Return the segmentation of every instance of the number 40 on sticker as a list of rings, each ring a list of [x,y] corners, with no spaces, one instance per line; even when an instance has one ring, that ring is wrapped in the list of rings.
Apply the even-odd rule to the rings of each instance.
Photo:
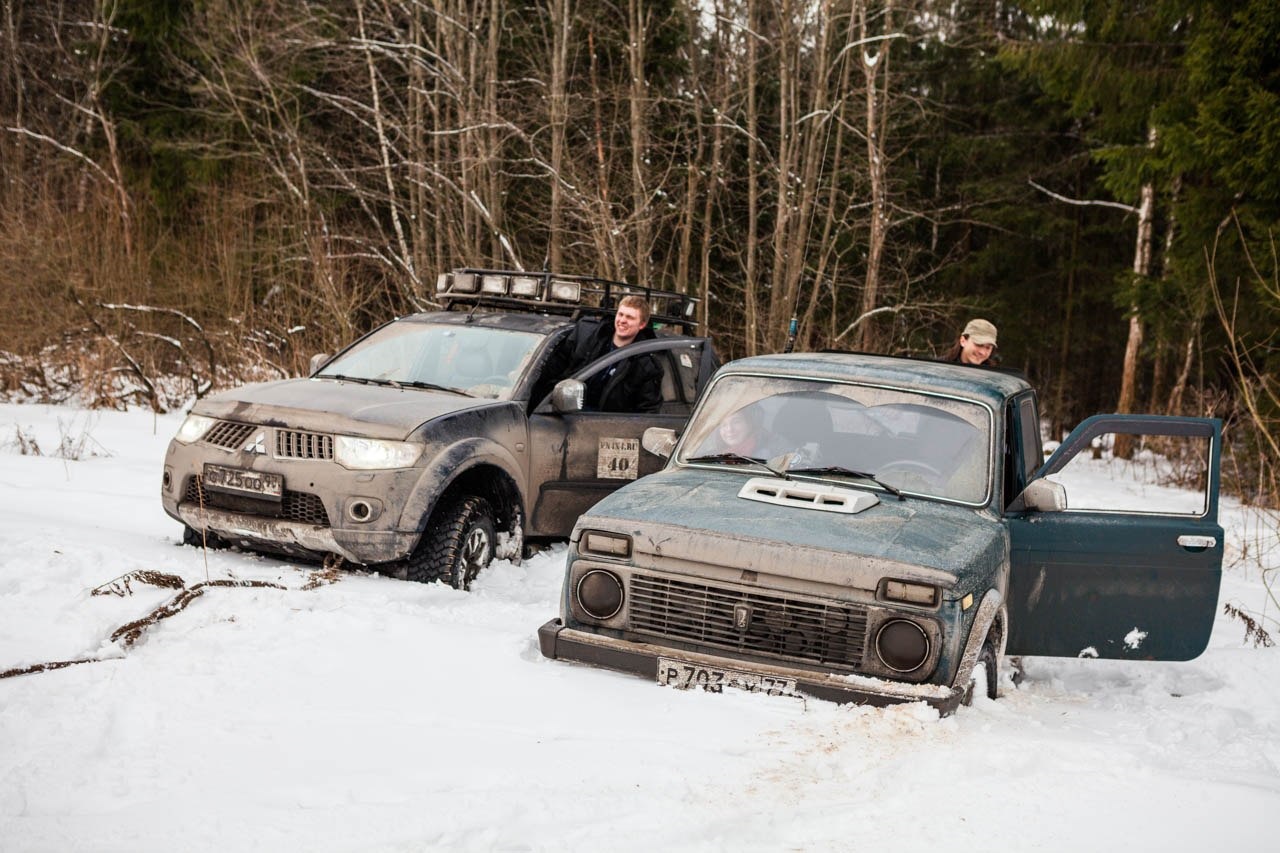
[[[599,439],[597,462],[597,479],[636,479],[638,475],[640,442],[638,438],[625,438],[603,437]]]

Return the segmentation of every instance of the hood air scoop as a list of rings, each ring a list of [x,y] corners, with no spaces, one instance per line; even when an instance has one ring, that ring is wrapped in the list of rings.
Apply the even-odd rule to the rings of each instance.
[[[846,514],[854,514],[865,510],[879,503],[879,499],[873,494],[826,484],[810,483],[772,478],[753,478],[746,483],[738,493],[738,497],[771,504]]]

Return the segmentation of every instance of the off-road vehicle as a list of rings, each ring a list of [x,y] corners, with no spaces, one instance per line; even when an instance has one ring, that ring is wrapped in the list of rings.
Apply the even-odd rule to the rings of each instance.
[[[671,456],[666,469],[613,493],[582,516],[571,537],[560,615],[539,629],[542,654],[636,673],[662,684],[755,690],[879,704],[922,699],[948,712],[978,688],[995,698],[1005,654],[1161,660],[1189,660],[1205,649],[1215,615],[1223,550],[1223,532],[1217,522],[1221,425],[1217,420],[1130,415],[1098,415],[1082,423],[1045,461],[1036,393],[1023,378],[995,370],[871,355],[793,354],[749,358],[728,364],[713,379],[681,437],[659,427],[645,434],[645,447]]]
[[[657,470],[665,461],[641,449],[640,436],[649,427],[681,428],[718,361],[708,339],[692,336],[695,301],[681,294],[590,277],[508,271],[461,269],[438,277],[436,298],[444,310],[402,317],[380,327],[336,355],[314,359],[311,376],[240,387],[198,400],[168,448],[163,470],[162,501],[167,513],[184,524],[184,540],[192,544],[214,542],[309,558],[337,558],[420,581],[444,580],[462,588],[495,556],[519,559],[526,542],[567,536],[580,513],[622,484]],[[657,337],[617,350],[565,378],[543,370],[578,323],[601,322],[628,293],[648,299]],[[623,359],[650,356],[662,367],[660,410],[631,413],[582,410],[583,381]]]

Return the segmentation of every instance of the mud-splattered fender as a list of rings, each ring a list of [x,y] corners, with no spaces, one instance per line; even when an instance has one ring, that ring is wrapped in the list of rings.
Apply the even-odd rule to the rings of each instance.
[[[967,686],[983,645],[993,626],[996,626],[996,656],[997,662],[1003,657],[1006,643],[1008,618],[1003,594],[997,589],[990,589],[984,596],[978,607],[954,678],[951,685],[955,690],[964,690]]]
[[[511,479],[519,493],[520,510],[527,515],[527,482],[520,460],[500,443],[486,437],[471,437],[453,443],[437,451],[422,469],[422,473],[404,504],[398,526],[400,530],[422,530],[440,496],[462,475],[480,466],[488,465],[498,469]]]

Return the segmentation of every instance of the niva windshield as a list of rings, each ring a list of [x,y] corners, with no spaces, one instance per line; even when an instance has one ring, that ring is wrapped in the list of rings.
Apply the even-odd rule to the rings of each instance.
[[[875,488],[877,482],[900,492],[978,505],[987,503],[990,490],[992,415],[979,403],[897,389],[791,378],[730,375],[717,380],[688,428],[677,461],[684,463],[733,465],[756,477],[760,467],[743,465],[745,460],[772,461],[789,473]]]
[[[383,327],[359,342],[349,351],[325,366],[316,376],[418,388],[447,390],[471,396],[495,399],[508,399],[543,336],[531,333],[493,328],[400,321]]]

